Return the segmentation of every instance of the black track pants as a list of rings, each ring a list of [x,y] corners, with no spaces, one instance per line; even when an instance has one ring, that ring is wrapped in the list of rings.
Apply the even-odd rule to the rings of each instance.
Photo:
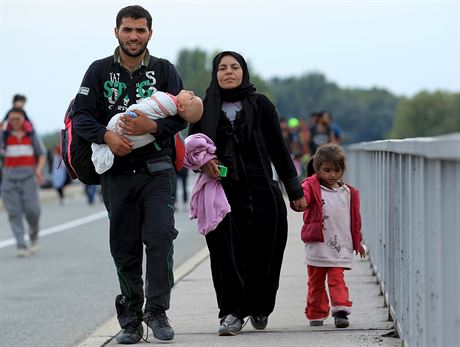
[[[144,301],[144,292],[142,275],[143,245],[145,245],[146,261],[145,291],[146,303],[145,311],[154,308],[160,308],[165,310],[169,309],[170,291],[174,283],[173,272],[173,241],[177,235],[177,231],[174,226],[174,208],[176,185],[175,171],[172,167],[170,170],[150,174],[144,171],[119,174],[107,174],[102,176],[101,181],[103,198],[110,218],[110,250],[116,266],[118,277],[123,298],[118,297],[116,304],[119,322],[122,328],[130,323],[142,320],[142,308]]]

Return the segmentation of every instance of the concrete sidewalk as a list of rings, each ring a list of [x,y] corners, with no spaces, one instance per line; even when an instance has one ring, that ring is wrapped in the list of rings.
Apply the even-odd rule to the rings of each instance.
[[[304,315],[307,277],[306,267],[303,263],[303,244],[300,239],[301,213],[289,212],[289,237],[284,260],[275,310],[269,318],[268,327],[263,331],[255,331],[249,323],[243,328],[242,334],[232,337],[221,337],[217,335],[218,324],[216,299],[211,278],[210,265],[206,250],[202,251],[193,262],[198,265],[192,270],[180,275],[181,279],[177,281],[172,293],[171,309],[167,312],[176,334],[175,339],[168,344],[184,346],[337,346],[402,346],[400,338],[382,337],[386,334],[390,335],[394,330],[393,322],[388,321],[388,309],[384,307],[384,300],[376,280],[371,271],[369,261],[356,258],[353,270],[346,272],[346,279],[354,306],[350,321],[350,327],[346,329],[335,329],[332,318],[328,318],[323,327],[310,327]],[[120,329],[115,318],[97,331],[90,339],[82,343],[79,347],[118,346],[114,338]],[[152,343],[164,343],[154,339],[150,330],[148,341]],[[138,344],[146,344],[142,341]]]

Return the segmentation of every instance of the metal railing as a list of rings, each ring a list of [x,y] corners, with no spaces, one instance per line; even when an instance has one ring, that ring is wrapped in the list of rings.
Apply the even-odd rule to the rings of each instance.
[[[363,237],[368,248],[374,272],[377,276],[383,293],[398,332],[405,346],[460,346],[460,133],[431,138],[418,138],[369,142],[352,145],[347,148],[348,161],[347,180],[361,191],[361,211],[363,222]]]

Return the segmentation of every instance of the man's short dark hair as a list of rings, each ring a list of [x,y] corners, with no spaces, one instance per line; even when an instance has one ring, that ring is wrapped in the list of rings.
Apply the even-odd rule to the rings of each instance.
[[[13,99],[13,103],[18,102],[16,101],[21,101],[26,102],[26,97],[23,95],[18,94],[14,95]]]
[[[119,28],[121,24],[123,18],[129,18],[138,19],[145,18],[147,21],[147,25],[150,31],[152,30],[152,18],[149,12],[142,7],[138,5],[133,5],[135,6],[128,6],[121,9],[118,13],[116,19],[116,27]]]

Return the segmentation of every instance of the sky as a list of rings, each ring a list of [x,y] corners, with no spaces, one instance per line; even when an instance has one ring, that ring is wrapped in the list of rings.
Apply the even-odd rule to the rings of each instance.
[[[95,60],[111,55],[117,44],[113,31],[116,15],[123,6],[138,4],[146,8],[152,14],[154,35],[148,47],[151,54],[168,59],[174,63],[178,52],[184,48],[199,48],[211,53],[220,50],[236,50],[244,56],[252,68],[251,73],[257,73],[264,78],[300,76],[310,72],[320,72],[341,87],[371,88],[375,87],[384,88],[397,95],[410,97],[423,90],[460,92],[460,0],[418,1],[343,0],[339,1],[268,1],[192,1],[43,1],[0,0],[0,116],[10,108],[13,94],[25,94],[28,100],[25,108],[40,134],[54,132],[62,127],[64,114],[69,102],[76,94],[86,69]]]

